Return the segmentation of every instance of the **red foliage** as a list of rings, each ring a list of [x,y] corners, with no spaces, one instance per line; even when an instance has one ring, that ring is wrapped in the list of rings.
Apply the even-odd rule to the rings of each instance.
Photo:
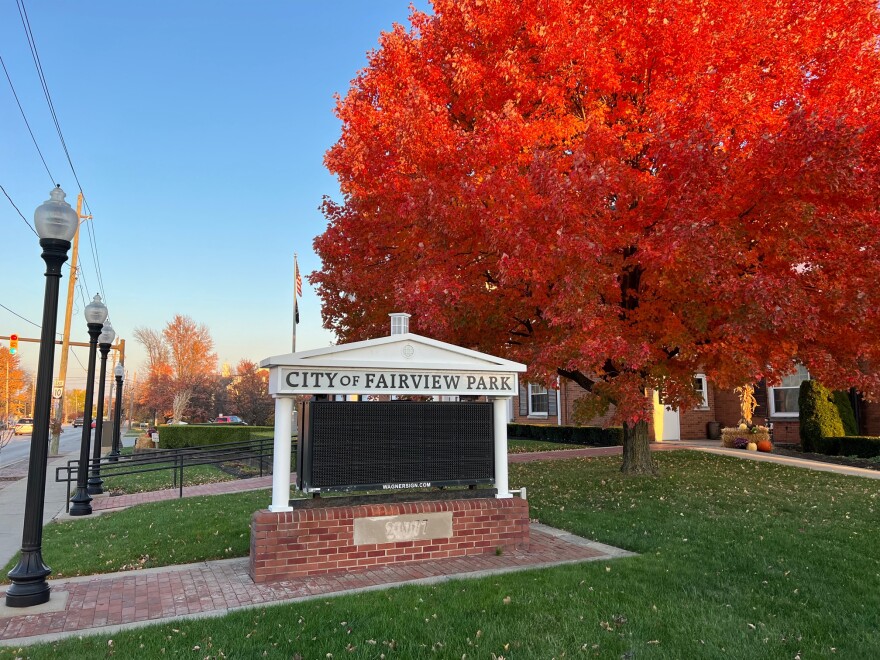
[[[339,180],[344,200],[323,205],[330,226],[314,243],[325,267],[310,277],[322,296],[325,324],[346,341],[384,335],[389,311],[410,311],[415,332],[526,362],[532,378],[549,382],[558,372],[583,382],[596,381],[627,423],[645,419],[649,404],[642,391],[662,384],[671,405],[694,403],[691,376],[698,368],[723,387],[781,377],[799,360],[823,383],[880,394],[877,372],[880,264],[880,55],[876,46],[880,24],[875,0],[842,0],[832,3],[686,3],[663,0],[521,0],[435,0],[433,16],[414,12],[410,31],[398,25],[382,41],[337,108],[343,134],[325,160]]]

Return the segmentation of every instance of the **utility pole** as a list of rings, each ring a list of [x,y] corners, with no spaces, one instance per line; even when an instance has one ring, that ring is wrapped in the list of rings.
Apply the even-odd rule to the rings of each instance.
[[[68,363],[70,330],[75,287],[77,277],[78,259],[79,229],[83,221],[92,218],[92,215],[82,215],[83,196],[81,192],[78,194],[76,211],[78,218],[77,230],[74,236],[70,264],[70,276],[68,280],[68,289],[59,372],[58,379],[61,383],[60,387],[65,388],[66,375]],[[63,418],[63,406],[56,402],[55,418],[52,427],[52,433],[49,453],[53,455],[57,454],[59,450],[60,437]]]
[[[133,409],[134,403],[135,391],[137,380],[137,372],[133,372],[131,385],[127,388],[127,392],[129,399],[129,432],[131,429],[132,422],[133,418]],[[127,375],[126,378],[127,381]]]

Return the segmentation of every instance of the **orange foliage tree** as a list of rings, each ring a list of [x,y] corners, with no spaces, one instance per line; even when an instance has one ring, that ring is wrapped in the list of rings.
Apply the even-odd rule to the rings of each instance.
[[[23,415],[28,414],[33,415],[33,411],[29,409],[31,381],[27,373],[22,369],[19,355],[11,354],[7,347],[3,346],[0,349],[0,405],[4,419],[0,420],[0,424],[13,421]]]
[[[217,374],[217,358],[209,329],[203,324],[198,324],[189,316],[175,315],[161,332],[147,328],[135,327],[134,335],[147,351],[147,377],[141,389],[139,402],[167,417],[173,413],[175,397],[187,401],[188,414],[195,420],[206,420],[213,416],[213,401],[218,391]]]
[[[251,425],[264,426],[274,422],[274,402],[269,394],[268,387],[269,374],[267,369],[260,369],[255,362],[242,358],[238,363],[235,376],[227,387],[227,399],[229,408]]]
[[[433,15],[412,11],[410,25],[387,32],[335,110],[342,123],[342,137],[326,154],[326,165],[339,179],[343,199],[323,204],[329,227],[314,243],[324,267],[310,278],[322,296],[324,323],[345,341],[385,334],[388,311],[408,311],[420,333],[526,362],[530,379],[552,385],[557,376],[570,378],[616,408],[617,419],[624,424],[624,472],[654,472],[647,447],[648,389],[662,387],[667,404],[694,405],[692,374],[699,369],[724,388],[766,377],[772,384],[800,361],[822,382],[878,393],[880,145],[880,54],[877,47],[880,22],[875,1],[760,3],[689,2],[665,0],[435,0]]]

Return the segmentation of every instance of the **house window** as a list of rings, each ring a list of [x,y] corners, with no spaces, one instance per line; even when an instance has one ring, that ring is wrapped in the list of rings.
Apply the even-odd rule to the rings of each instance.
[[[705,375],[701,374],[694,375],[693,385],[696,392],[700,397],[700,402],[695,409],[704,410],[709,410],[707,379]]]
[[[797,417],[799,413],[798,400],[800,386],[802,382],[810,379],[809,373],[805,367],[798,365],[796,371],[784,378],[779,386],[768,388],[768,397],[771,416]]]
[[[547,416],[549,411],[549,402],[547,389],[541,385],[533,384],[528,385],[529,416]]]

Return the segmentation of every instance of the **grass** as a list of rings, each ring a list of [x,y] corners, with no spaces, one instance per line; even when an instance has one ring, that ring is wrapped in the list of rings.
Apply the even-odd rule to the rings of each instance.
[[[173,463],[167,463],[167,469],[146,472],[113,476],[112,470],[105,470],[102,475],[104,492],[114,495],[140,493],[168,489],[176,487],[173,476]],[[183,483],[185,487],[189,486],[235,480],[235,476],[227,473],[213,465],[185,466]],[[162,467],[162,463],[150,467]]]
[[[117,495],[139,493],[176,488],[173,471],[174,461],[148,466],[162,469],[146,472],[114,476],[114,467],[110,466],[102,468],[103,488],[106,493]],[[208,465],[186,466],[184,470],[184,486],[190,486],[229,481],[259,475],[259,469],[237,460],[218,465]],[[122,456],[133,456],[133,447],[123,447],[120,452]],[[119,470],[138,469],[123,462],[115,464]],[[229,472],[220,467],[229,467]]]
[[[880,656],[880,559],[875,546],[880,520],[880,482],[696,452],[676,451],[654,455],[663,476],[655,479],[628,479],[619,474],[619,456],[511,465],[511,484],[528,486],[533,519],[640,553],[637,557],[426,586],[416,586],[237,612],[219,619],[190,620],[16,650],[0,649],[0,656],[39,658],[184,656],[188,657],[353,658],[582,658],[874,658]],[[266,492],[244,505],[243,495],[215,498],[165,513],[179,521],[163,531],[154,551],[165,557],[171,548],[199,528],[209,539],[232,508],[235,512],[218,537],[247,539],[246,511],[266,504]],[[119,529],[148,525],[161,510],[140,506],[142,519],[121,521]],[[49,526],[99,525],[102,519]],[[57,539],[44,539],[44,552],[59,545]],[[92,536],[81,527],[77,539]],[[65,546],[61,554],[82,552]]]
[[[586,447],[579,445],[529,440],[513,439],[508,439],[508,453],[523,453],[562,450],[580,449]]]
[[[271,500],[271,492],[266,490],[225,495],[184,498],[142,505],[121,511],[74,521],[55,522],[44,527],[42,548],[44,561],[53,569],[52,578],[69,577],[244,556],[248,555],[250,540],[249,525],[252,514],[257,510],[266,507]],[[8,583],[6,573],[17,564],[17,556],[8,563],[1,580]]]

